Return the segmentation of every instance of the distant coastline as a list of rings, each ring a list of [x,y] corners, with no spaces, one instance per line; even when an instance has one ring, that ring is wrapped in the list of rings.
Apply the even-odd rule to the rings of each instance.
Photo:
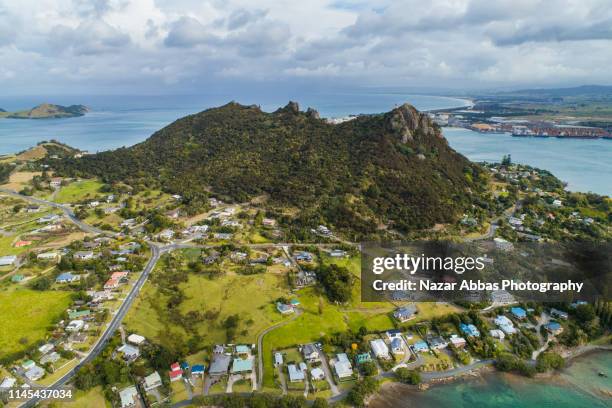
[[[66,106],[44,103],[36,106],[31,109],[18,111],[9,112],[3,109],[0,109],[0,118],[13,119],[53,119],[68,118],[84,116],[90,109],[83,105],[72,105]]]

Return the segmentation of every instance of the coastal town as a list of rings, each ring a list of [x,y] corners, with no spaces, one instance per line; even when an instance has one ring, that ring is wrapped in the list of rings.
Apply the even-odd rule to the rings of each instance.
[[[329,225],[312,225],[304,240],[287,242],[283,215],[268,211],[261,202],[229,203],[211,196],[202,212],[189,212],[181,195],[148,190],[134,191],[126,185],[110,187],[97,180],[59,177],[37,160],[7,157],[17,168],[0,188],[0,273],[3,316],[11,334],[4,339],[0,371],[0,390],[72,386],[78,399],[105,401],[116,407],[226,405],[231,398],[280,398],[290,402],[311,401],[321,407],[330,404],[361,406],[384,382],[398,382],[421,388],[490,367],[529,376],[563,367],[564,360],[586,351],[610,348],[609,328],[612,321],[611,303],[582,301],[546,303],[525,302],[504,291],[493,291],[487,301],[473,304],[442,302],[416,303],[400,299],[363,303],[359,298],[360,262],[359,247]],[[479,209],[466,214],[445,232],[469,241],[492,240],[499,247],[511,252],[515,242],[540,242],[576,237],[598,239],[609,235],[609,200],[563,191],[563,184],[546,172],[512,163],[508,157],[500,164],[488,166],[491,180],[490,213]],[[10,407],[31,406],[38,401],[4,401]],[[24,325],[22,311],[33,318]]]

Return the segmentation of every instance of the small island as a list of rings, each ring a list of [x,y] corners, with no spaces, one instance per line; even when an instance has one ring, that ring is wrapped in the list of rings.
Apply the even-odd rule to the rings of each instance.
[[[0,109],[0,118],[21,119],[51,119],[77,117],[82,116],[90,110],[85,105],[74,105],[66,106],[44,103],[34,107],[34,108],[28,110],[9,112],[3,109]]]

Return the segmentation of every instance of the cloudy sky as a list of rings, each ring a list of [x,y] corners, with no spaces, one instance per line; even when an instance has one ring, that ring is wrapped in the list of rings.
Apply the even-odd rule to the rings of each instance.
[[[152,94],[200,92],[206,90],[302,86],[308,89],[353,88],[363,87],[415,89],[494,89],[530,86],[567,86],[583,84],[612,84],[612,8],[609,0],[440,0],[420,1],[310,0],[306,1],[238,0],[0,0],[0,88],[3,94],[126,93]]]

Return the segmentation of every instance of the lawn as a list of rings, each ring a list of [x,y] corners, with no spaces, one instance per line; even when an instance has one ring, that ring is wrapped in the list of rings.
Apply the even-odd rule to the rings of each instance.
[[[2,330],[0,330],[0,356],[3,357],[13,353],[22,351],[35,342],[44,339],[48,329],[55,320],[59,318],[71,303],[70,292],[64,291],[35,291],[23,288],[0,291],[0,316],[2,316]]]
[[[73,394],[75,400],[67,402],[57,403],[57,406],[61,408],[87,408],[94,407],[101,408],[103,407],[110,408],[111,406],[110,402],[106,401],[101,386],[96,386],[87,391],[77,391]]]
[[[75,203],[90,198],[92,199],[98,195],[99,191],[103,184],[96,180],[84,180],[80,181],[74,182],[62,187],[56,196],[55,201],[61,203]]]
[[[221,324],[228,316],[237,314],[240,320],[235,342],[254,343],[259,332],[281,320],[281,315],[275,310],[274,299],[287,294],[286,277],[272,274],[261,274],[248,276],[236,275],[227,275],[212,280],[200,275],[190,274],[188,282],[181,284],[186,297],[179,307],[183,314],[194,311],[210,316],[196,324],[196,329],[202,338],[202,346],[226,342],[226,331]],[[184,328],[171,322],[168,316],[163,315],[163,310],[156,306],[165,302],[164,296],[158,295],[156,287],[148,281],[126,318],[126,323],[129,328],[146,337],[154,339],[163,344],[169,329],[175,335],[186,336]]]

